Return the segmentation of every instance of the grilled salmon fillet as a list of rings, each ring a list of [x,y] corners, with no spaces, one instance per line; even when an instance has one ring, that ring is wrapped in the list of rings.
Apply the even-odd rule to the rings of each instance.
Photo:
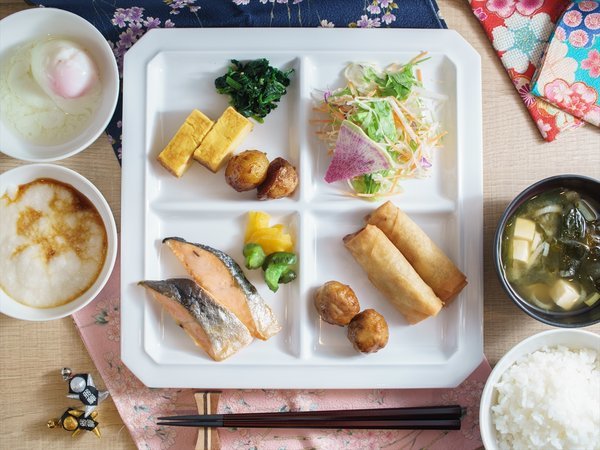
[[[251,342],[252,338],[246,326],[231,312],[219,304],[215,299],[192,280],[191,279],[170,279],[162,281],[142,281],[138,283],[150,291],[155,300],[161,305],[195,342],[200,347],[215,361],[220,361],[226,359]]]
[[[271,309],[258,293],[255,287],[248,281],[239,265],[228,255],[221,251],[205,245],[190,243],[180,238],[170,237],[163,240],[169,247],[195,281],[203,288],[211,294],[214,299],[237,316],[242,323],[249,329],[251,334],[259,339],[266,340],[281,330],[280,326]]]

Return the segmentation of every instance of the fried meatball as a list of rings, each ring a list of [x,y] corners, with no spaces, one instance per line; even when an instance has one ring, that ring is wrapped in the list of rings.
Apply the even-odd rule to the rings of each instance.
[[[321,318],[325,321],[333,325],[346,326],[360,310],[360,304],[353,290],[348,286],[336,281],[329,281],[317,290],[314,299],[315,306]]]
[[[271,162],[268,168],[267,175],[265,181],[258,187],[257,196],[260,200],[271,199],[278,199],[292,195],[298,184],[298,175],[295,168],[288,161],[283,158],[278,157]]]
[[[234,189],[239,192],[249,191],[256,188],[264,182],[267,176],[267,171],[269,166],[269,162],[265,153],[257,150],[247,150],[232,157],[229,161],[226,168],[225,173],[226,182]]]
[[[356,350],[363,353],[373,353],[383,348],[387,345],[389,334],[388,326],[383,316],[373,309],[366,309],[354,317],[348,326],[347,335]]]

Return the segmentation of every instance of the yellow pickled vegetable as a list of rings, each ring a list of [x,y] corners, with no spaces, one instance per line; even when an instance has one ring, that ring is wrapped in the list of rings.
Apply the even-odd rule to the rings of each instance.
[[[270,215],[266,213],[258,211],[250,211],[248,214],[248,221],[245,234],[244,243],[248,243],[250,237],[256,230],[269,227]]]
[[[293,252],[294,246],[292,238],[290,234],[284,232],[284,226],[280,224],[269,226],[270,217],[267,213],[253,211],[249,213],[244,243],[255,243],[261,245],[266,255],[276,252]]]

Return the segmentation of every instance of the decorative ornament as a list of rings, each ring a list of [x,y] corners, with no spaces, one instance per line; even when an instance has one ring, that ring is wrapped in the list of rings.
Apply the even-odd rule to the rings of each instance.
[[[61,427],[67,431],[72,432],[71,436],[74,437],[78,435],[82,430],[87,431],[92,431],[99,439],[101,436],[99,424],[95,419],[98,415],[97,411],[92,411],[89,415],[89,417],[85,415],[85,411],[77,408],[68,408],[59,419],[52,419],[47,422],[47,426],[52,429],[54,428]]]
[[[67,395],[68,398],[80,400],[84,406],[84,417],[87,418],[92,414],[98,405],[100,403],[108,397],[108,391],[100,391],[95,387],[92,376],[89,374],[84,373],[72,375],[72,372],[70,368],[63,368],[61,371],[62,378],[69,383],[69,392]]]

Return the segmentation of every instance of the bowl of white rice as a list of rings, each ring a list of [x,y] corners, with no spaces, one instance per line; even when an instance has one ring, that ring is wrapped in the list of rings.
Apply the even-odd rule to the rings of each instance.
[[[514,347],[498,362],[487,381],[483,391],[480,406],[480,429],[483,442],[486,450],[523,449],[571,449],[600,450],[600,336],[591,332],[565,329],[546,331],[527,338]]]

